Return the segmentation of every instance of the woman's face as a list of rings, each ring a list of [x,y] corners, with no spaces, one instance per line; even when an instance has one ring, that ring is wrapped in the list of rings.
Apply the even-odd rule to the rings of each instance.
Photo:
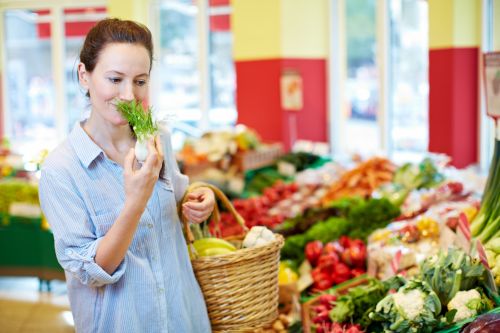
[[[78,69],[80,82],[84,88],[88,90],[92,107],[92,112],[97,112],[99,116],[115,125],[126,125],[127,122],[116,108],[115,104],[117,100],[128,101],[136,99],[147,103],[149,82],[150,62],[149,54],[146,48],[140,44],[112,43],[104,47],[100,53],[95,67],[92,72],[87,72],[84,65],[81,62]]]

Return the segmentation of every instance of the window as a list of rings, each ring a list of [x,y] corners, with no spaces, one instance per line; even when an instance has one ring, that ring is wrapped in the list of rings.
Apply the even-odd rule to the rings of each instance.
[[[106,7],[91,7],[89,8],[73,8],[64,10],[65,35],[64,46],[64,58],[65,80],[66,83],[64,87],[66,99],[67,121],[66,128],[69,133],[76,122],[87,116],[89,102],[85,95],[86,93],[79,85],[77,74],[77,65],[79,60],[79,56],[86,34],[96,22],[106,17]]]
[[[369,154],[380,149],[380,135],[377,124],[379,97],[379,79],[376,61],[376,51],[377,47],[376,34],[376,0],[350,0],[345,2],[345,36],[347,53],[346,58],[347,65],[345,88],[347,103],[347,113],[343,116],[345,138],[343,146],[347,153],[354,153]]]
[[[368,156],[382,151],[395,160],[408,160],[420,158],[422,153],[427,152],[428,140],[428,2],[419,0],[389,0],[385,1],[367,0],[333,0],[332,5],[332,43],[330,64],[331,126],[330,132],[334,154],[341,157],[346,154],[359,153]],[[345,62],[342,52],[345,48]]]
[[[235,92],[235,73],[232,55],[232,37],[229,20],[230,11],[229,0],[194,1],[190,0],[161,0],[159,4],[159,15],[156,22],[160,45],[156,63],[153,69],[157,83],[153,92],[155,108],[161,118],[169,120],[172,128],[172,143],[175,149],[179,149],[186,137],[198,136],[205,130],[230,126],[236,123]]]
[[[496,51],[500,51],[500,22],[498,22],[500,15],[500,4],[498,1],[490,0],[483,0],[482,14],[483,18],[482,23],[482,52]],[[481,85],[481,98],[480,120],[480,168],[482,172],[487,173],[493,153],[495,129],[494,128],[494,123],[490,118],[486,116],[486,111],[484,91],[484,87]],[[482,78],[483,73],[480,73]]]
[[[42,149],[51,149],[64,139],[76,121],[80,119],[88,103],[85,97],[85,93],[79,86],[76,74],[76,68],[79,52],[86,34],[95,23],[106,16],[106,7],[81,7],[85,2],[77,2],[78,7],[67,5],[62,1],[54,5],[46,5],[44,9],[35,1],[30,8],[30,2],[22,2],[22,8],[17,8],[15,3],[0,6],[0,24],[3,28],[2,47],[4,51],[2,67],[2,79],[5,84],[3,88],[3,101],[5,136],[10,140],[13,151],[24,154],[27,160],[39,154]]]
[[[52,147],[57,141],[56,114],[54,77],[52,67],[52,51],[50,39],[45,37],[51,33],[51,13],[50,9],[32,10],[22,10],[12,9],[3,12],[4,40],[5,48],[4,79],[6,92],[4,105],[5,115],[6,135],[13,145],[13,149],[17,151],[28,152],[35,148],[31,145],[36,141],[45,142]]]
[[[388,151],[395,160],[418,160],[428,149],[428,100],[429,96],[428,77],[428,5],[427,1],[413,0],[409,1],[391,0],[389,6],[389,31],[390,35],[389,42],[389,96],[388,115],[389,142]]]

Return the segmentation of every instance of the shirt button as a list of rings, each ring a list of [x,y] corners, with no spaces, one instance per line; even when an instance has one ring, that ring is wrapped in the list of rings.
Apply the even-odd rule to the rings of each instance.
[[[164,289],[162,288],[160,288],[158,289],[159,293],[163,293],[164,291]]]
[[[152,229],[153,228],[153,224],[152,223],[148,223],[147,225],[149,229]]]

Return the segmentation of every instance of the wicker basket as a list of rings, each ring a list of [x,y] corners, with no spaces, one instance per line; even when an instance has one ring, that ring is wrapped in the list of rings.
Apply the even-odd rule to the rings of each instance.
[[[191,261],[195,274],[204,296],[213,332],[250,332],[272,323],[278,316],[278,278],[280,250],[284,242],[282,235],[276,235],[276,241],[260,247],[240,249],[234,252],[224,255],[196,258]],[[202,186],[210,187],[216,195],[241,225],[247,230],[241,217],[236,211],[224,194],[217,188],[210,184],[193,183],[188,190]],[[187,220],[183,218],[185,232],[192,252],[194,239]],[[218,209],[214,209],[213,216],[217,223],[219,216]]]

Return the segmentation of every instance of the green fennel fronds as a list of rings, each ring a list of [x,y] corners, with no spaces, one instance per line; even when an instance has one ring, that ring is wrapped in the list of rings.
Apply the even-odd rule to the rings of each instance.
[[[140,101],[133,100],[129,102],[122,101],[118,101],[116,105],[117,109],[119,110],[130,125],[134,133],[138,140],[144,140],[149,137],[156,134],[158,131],[158,124],[153,120],[152,113],[152,109],[145,110],[142,105]]]

